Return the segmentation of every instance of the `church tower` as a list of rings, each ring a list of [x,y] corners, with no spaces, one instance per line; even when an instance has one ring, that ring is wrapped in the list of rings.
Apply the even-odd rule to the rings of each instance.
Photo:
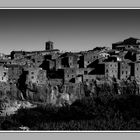
[[[53,50],[53,42],[51,41],[47,41],[46,43],[45,50]]]

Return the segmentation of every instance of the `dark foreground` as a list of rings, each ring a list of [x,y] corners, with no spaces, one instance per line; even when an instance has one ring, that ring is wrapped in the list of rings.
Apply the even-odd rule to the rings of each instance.
[[[17,112],[17,114],[7,117],[1,117],[0,120],[0,129],[3,130],[20,130],[19,127],[21,126],[25,126],[29,127],[30,130],[140,130],[140,96],[136,95],[128,95],[130,96],[122,95],[118,95],[114,97],[102,97],[104,98],[98,97],[93,98],[89,97],[85,97],[84,99],[76,101],[70,106],[66,105],[65,107],[59,108],[54,107],[50,106],[40,106],[36,108],[28,109],[22,109]]]

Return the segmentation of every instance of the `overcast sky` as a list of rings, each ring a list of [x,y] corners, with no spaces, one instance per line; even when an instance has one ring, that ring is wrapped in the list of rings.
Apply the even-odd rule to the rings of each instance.
[[[50,40],[54,42],[54,48],[59,49],[65,51],[78,51],[92,49],[97,46],[104,46],[111,47],[111,44],[118,41],[121,41],[129,37],[133,37],[140,38],[140,9],[129,9],[124,10],[118,9],[101,9],[57,9],[14,9],[16,10],[10,9],[0,9],[0,52],[6,53],[10,53],[10,51],[15,50],[22,50],[26,51],[33,50],[44,50],[46,41]]]

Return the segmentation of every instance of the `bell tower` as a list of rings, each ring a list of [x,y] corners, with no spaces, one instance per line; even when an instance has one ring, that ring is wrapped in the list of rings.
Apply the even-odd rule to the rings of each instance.
[[[45,50],[53,50],[53,42],[51,41],[47,41],[45,45],[46,45],[45,48]]]

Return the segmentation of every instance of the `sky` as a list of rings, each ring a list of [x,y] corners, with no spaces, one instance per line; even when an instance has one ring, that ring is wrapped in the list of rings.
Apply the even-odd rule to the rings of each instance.
[[[127,38],[132,37],[140,38],[140,9],[0,9],[0,53],[4,53],[9,54],[11,51],[16,50],[30,51],[37,50],[45,50],[45,42],[50,40],[54,42],[54,48],[63,51],[77,51],[88,50],[92,49],[96,47],[101,47],[105,46],[107,47],[111,47],[112,43],[119,42],[117,41],[122,41]]]

